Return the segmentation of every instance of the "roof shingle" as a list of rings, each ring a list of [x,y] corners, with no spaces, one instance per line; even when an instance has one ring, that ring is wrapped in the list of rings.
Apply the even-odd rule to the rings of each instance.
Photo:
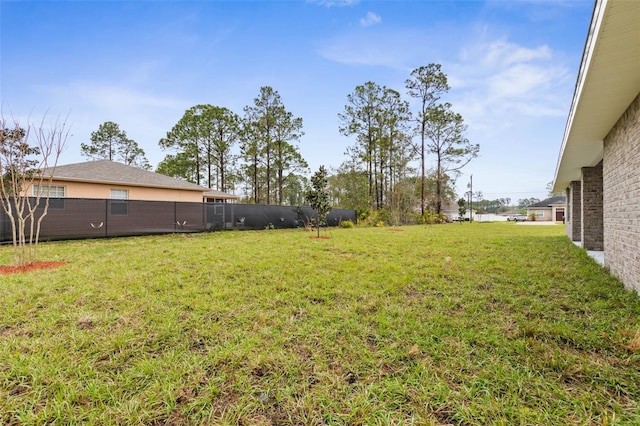
[[[107,160],[96,160],[87,162],[64,165],[57,166],[53,175],[54,179],[68,181],[129,185],[133,186],[175,189],[204,192],[210,189],[189,182],[124,164]]]
[[[566,197],[565,195],[561,195],[559,196],[555,196],[541,201],[532,205],[528,206],[528,208],[535,207],[550,207],[551,205],[564,204],[566,203]]]

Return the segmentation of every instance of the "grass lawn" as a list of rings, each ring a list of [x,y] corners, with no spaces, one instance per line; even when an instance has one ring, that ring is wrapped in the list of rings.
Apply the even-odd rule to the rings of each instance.
[[[299,230],[231,232],[46,243],[40,246],[40,260],[68,262],[58,269],[0,276],[0,425],[42,424],[149,425],[177,424],[246,425],[407,425],[640,425],[640,300],[566,238],[562,226],[524,226],[507,223],[467,223],[436,226],[336,229],[323,233],[330,239],[311,239],[315,234]],[[1,246],[0,265],[12,262],[12,247]]]

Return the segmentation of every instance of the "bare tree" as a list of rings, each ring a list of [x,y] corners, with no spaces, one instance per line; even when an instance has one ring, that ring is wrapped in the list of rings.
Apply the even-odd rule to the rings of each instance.
[[[10,221],[14,251],[14,265],[18,266],[33,263],[37,258],[37,249],[42,221],[48,212],[51,185],[59,157],[65,145],[69,133],[65,122],[55,121],[49,128],[45,128],[45,118],[38,124],[27,123],[25,128],[16,120],[10,123],[2,117],[0,121],[0,187],[2,208]]]

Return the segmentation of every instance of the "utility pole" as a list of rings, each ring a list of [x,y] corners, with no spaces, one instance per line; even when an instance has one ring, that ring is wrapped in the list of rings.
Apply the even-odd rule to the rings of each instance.
[[[470,190],[470,222],[473,222],[473,175],[470,175],[470,182],[469,186]]]

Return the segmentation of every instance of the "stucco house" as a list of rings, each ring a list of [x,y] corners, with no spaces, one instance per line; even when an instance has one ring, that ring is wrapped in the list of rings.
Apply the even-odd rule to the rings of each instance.
[[[53,179],[49,188],[50,196],[56,198],[82,198],[157,201],[197,202],[231,202],[236,200],[236,196],[213,190],[178,179],[109,160],[93,161],[57,166],[53,174]],[[34,185],[30,195],[34,195],[46,189]]]
[[[459,207],[457,203],[453,201],[448,201],[442,204],[442,211],[448,219],[455,221],[459,221],[460,219],[459,211]],[[464,220],[470,220],[472,216],[474,221],[476,219],[476,210],[471,211],[468,205],[466,207],[466,212],[464,216]]]
[[[567,235],[588,250],[604,251],[604,265],[628,287],[640,292],[640,1],[616,0],[596,0],[556,169],[553,191],[566,191],[567,203],[565,214]]]
[[[531,217],[535,215],[535,221],[563,221],[566,201],[566,195],[562,195],[549,198],[533,204],[527,207],[527,217]]]

